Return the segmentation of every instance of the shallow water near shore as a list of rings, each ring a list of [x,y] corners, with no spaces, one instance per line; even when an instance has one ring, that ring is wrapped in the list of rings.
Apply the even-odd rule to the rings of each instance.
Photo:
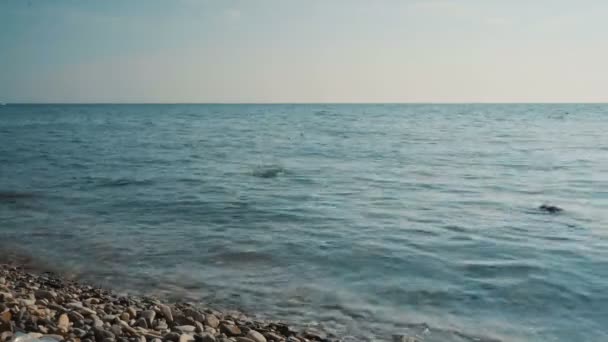
[[[9,105],[0,107],[0,249],[7,254],[121,291],[158,294],[177,300],[197,301],[318,328],[362,340],[390,340],[392,334],[418,335],[422,341],[608,341],[608,134],[608,105],[386,105]],[[553,215],[537,210],[543,202],[560,206],[564,211]]]

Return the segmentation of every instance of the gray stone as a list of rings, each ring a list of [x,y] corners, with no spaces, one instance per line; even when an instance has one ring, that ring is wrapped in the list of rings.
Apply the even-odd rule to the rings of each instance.
[[[169,333],[168,333],[163,337],[165,341],[167,341],[178,342],[180,339],[180,334],[176,332],[171,332]]]
[[[197,333],[201,333],[204,332],[204,325],[200,322],[196,321],[195,323],[196,331]]]
[[[57,294],[53,291],[42,290],[38,290],[34,292],[34,294],[37,299],[56,300],[57,296]]]
[[[192,317],[195,321],[202,322],[206,321],[205,320],[205,315],[194,309],[190,308],[187,308],[183,310],[183,314],[188,317]]]
[[[103,340],[104,338],[108,338],[115,339],[115,334],[110,331],[106,330],[102,328],[97,327],[93,327],[93,331],[95,335],[97,340]]]
[[[217,328],[219,326],[220,322],[218,318],[215,315],[211,314],[207,314],[205,318],[205,324],[213,328]]]
[[[104,338],[100,341],[103,342],[114,342],[117,341],[113,338]]]
[[[249,332],[248,330],[246,337],[247,337],[255,341],[256,342],[267,342],[267,339],[260,333],[254,330],[250,330]]]
[[[19,299],[20,305],[23,306],[31,306],[35,305],[36,300],[34,299]]]
[[[77,328],[73,328],[72,331],[76,336],[77,337],[81,338],[87,334],[87,332],[85,330]]]
[[[0,277],[0,285],[5,285],[6,283],[6,278],[4,277]]]
[[[157,323],[155,327],[155,330],[167,330],[168,328],[168,327],[167,323],[163,320],[157,320]]]
[[[92,325],[95,327],[101,327],[105,324],[104,323],[97,315],[91,315],[90,317],[93,321]]]
[[[162,304],[158,305],[160,311],[168,323],[172,323],[173,321],[173,317],[171,308],[169,306]]]
[[[228,336],[236,336],[241,334],[241,330],[238,326],[226,323],[222,323],[220,326],[220,331]]]
[[[237,337],[236,340],[238,342],[255,342],[255,341],[249,338],[245,337]]]
[[[122,329],[120,325],[118,324],[113,324],[110,329],[112,333],[116,336],[121,336],[122,334]]]
[[[140,313],[141,317],[142,317],[146,320],[149,327],[151,327],[153,326],[153,322],[156,315],[156,312],[152,310],[145,310]]]
[[[120,320],[119,321],[119,325],[121,326],[122,330],[126,332],[131,335],[136,335],[136,331],[132,327],[131,328],[127,322]]]
[[[196,342],[217,342],[215,336],[209,333],[202,333],[200,334],[195,336],[195,338]]]
[[[282,341],[286,339],[282,336],[273,332],[269,332],[264,336],[270,341]]]
[[[84,316],[81,314],[75,311],[71,311],[67,313],[69,318],[73,321],[84,320]]]
[[[51,302],[48,304],[48,308],[57,311],[62,312],[66,312],[68,311],[65,307],[55,303]]]
[[[135,326],[141,327],[147,329],[148,327],[148,325],[146,319],[142,317],[141,317],[137,319],[135,323]]]
[[[176,326],[173,328],[184,334],[191,333],[195,332],[196,328],[195,326],[191,325],[182,325],[180,326]]]
[[[85,300],[84,299],[84,303],[91,304],[99,304],[100,302],[101,301],[97,298],[89,298]]]
[[[131,306],[127,308],[127,312],[128,312],[131,318],[133,318],[137,317],[137,311],[133,306],[132,308]]]
[[[62,341],[64,339],[63,336],[54,334],[47,334],[42,337],[58,341]]]

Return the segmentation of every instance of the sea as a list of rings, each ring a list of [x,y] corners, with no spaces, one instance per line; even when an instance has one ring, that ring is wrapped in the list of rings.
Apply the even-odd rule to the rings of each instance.
[[[425,342],[570,341],[608,341],[608,105],[604,104],[86,104],[8,105],[0,106],[0,258],[13,258],[124,293],[150,295],[205,305],[224,310],[239,310],[259,319],[281,320],[300,328],[318,330],[347,341],[393,341],[393,335],[411,336]],[[558,206],[564,211],[552,213],[538,209],[542,204]]]

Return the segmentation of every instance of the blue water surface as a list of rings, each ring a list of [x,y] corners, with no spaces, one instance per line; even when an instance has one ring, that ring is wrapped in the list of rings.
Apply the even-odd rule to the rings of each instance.
[[[35,262],[117,290],[166,296],[176,300],[198,301],[221,308],[235,308],[262,317],[313,327],[361,341],[388,341],[394,333],[415,336],[422,341],[608,341],[608,104],[567,105],[396,105],[10,105],[0,106],[0,249],[25,254]],[[553,215],[537,209],[543,202],[559,206],[565,211]]]

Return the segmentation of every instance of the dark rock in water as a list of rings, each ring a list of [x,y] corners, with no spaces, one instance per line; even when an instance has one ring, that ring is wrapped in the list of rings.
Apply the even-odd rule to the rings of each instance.
[[[285,172],[285,171],[282,167],[278,166],[267,166],[263,167],[260,167],[254,170],[253,173],[254,176],[262,178],[274,178],[281,174]]]
[[[561,212],[564,210],[561,208],[556,206],[545,204],[544,204],[539,207],[540,210],[550,213],[556,213]]]

